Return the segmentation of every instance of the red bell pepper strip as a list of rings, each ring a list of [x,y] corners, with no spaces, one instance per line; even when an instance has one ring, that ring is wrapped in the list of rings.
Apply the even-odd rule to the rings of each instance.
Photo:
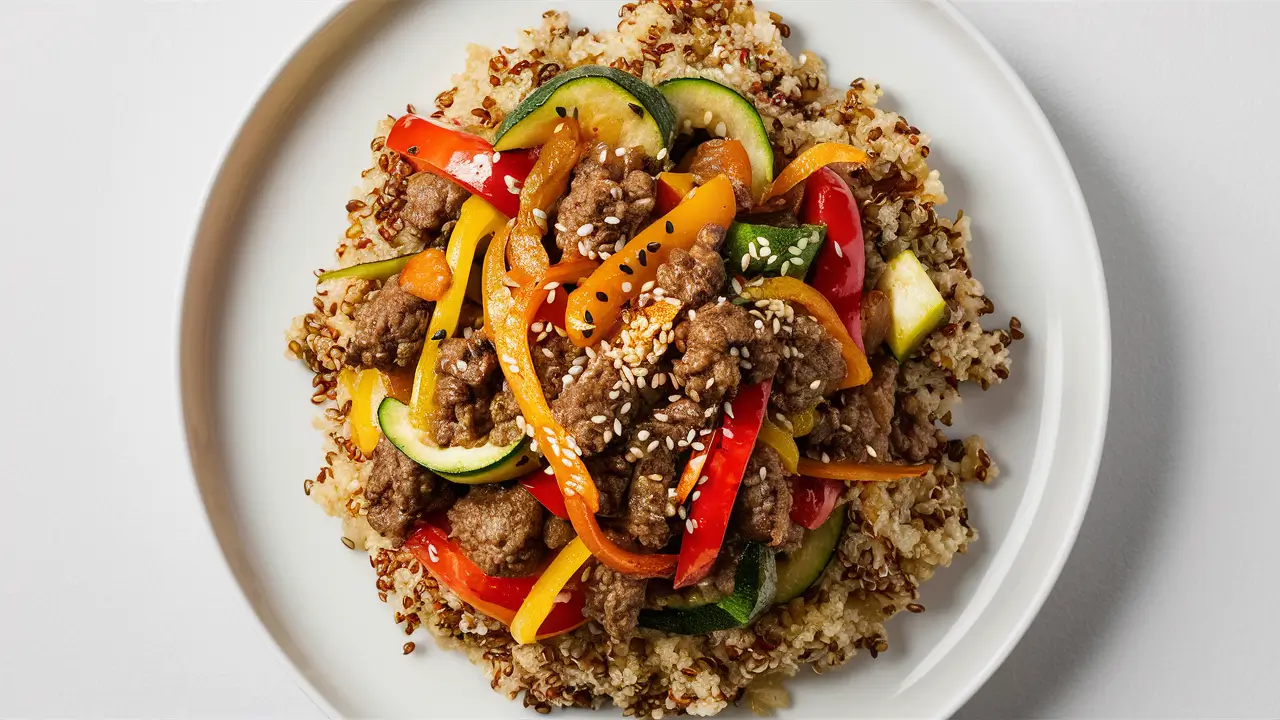
[[[514,217],[518,214],[520,186],[532,168],[537,156],[537,150],[510,150],[496,153],[492,145],[482,138],[441,125],[413,114],[406,114],[398,119],[386,137],[386,146],[399,154],[418,171],[431,172],[445,177],[484,198],[507,217]]]
[[[832,169],[824,167],[818,170],[806,180],[805,193],[801,216],[804,223],[826,225],[828,242],[823,245],[817,258],[811,284],[828,299],[847,328],[854,342],[865,353],[861,325],[861,309],[865,270],[865,256],[864,239],[858,206],[847,184]]]
[[[727,413],[713,449],[709,453],[703,474],[709,478],[700,488],[699,495],[692,503],[685,526],[673,587],[680,588],[695,584],[709,573],[721,548],[738,491],[767,409],[772,380],[741,388],[731,403],[732,413]]]
[[[817,529],[827,520],[840,498],[848,487],[846,483],[838,480],[805,476],[797,476],[792,479],[792,508],[790,512],[791,520],[810,530]]]
[[[854,482],[888,482],[923,476],[934,466],[930,464],[904,465],[885,463],[862,463],[835,461],[830,462],[801,458],[798,464],[799,474],[808,476]]]
[[[544,469],[519,479],[519,484],[532,494],[552,514],[562,519],[569,519],[569,515],[562,495],[553,473],[547,473]]]
[[[473,607],[509,626],[521,605],[538,580],[540,573],[518,578],[505,578],[485,575],[450,538],[447,518],[441,514],[418,526],[407,540],[405,546],[425,567],[436,580]],[[586,594],[580,584],[574,582],[566,586],[565,600],[556,604],[551,612],[539,627],[538,638],[544,638],[570,631],[586,622],[582,612]]]

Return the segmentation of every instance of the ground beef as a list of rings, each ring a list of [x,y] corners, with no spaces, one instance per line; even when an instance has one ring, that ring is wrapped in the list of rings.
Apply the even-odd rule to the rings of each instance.
[[[576,537],[576,533],[569,521],[553,515],[547,515],[543,531],[543,541],[549,549],[556,550],[561,549]]]
[[[890,327],[890,309],[887,296],[879,290],[873,290],[863,296],[861,308],[861,327],[863,343],[868,355],[874,354],[887,337]]]
[[[945,435],[934,426],[927,409],[915,394],[905,394],[899,396],[890,436],[890,444],[896,457],[916,463],[935,458],[937,450],[945,445],[946,441]]]
[[[433,305],[401,289],[398,274],[386,280],[381,289],[355,311],[354,318],[356,329],[348,350],[348,360],[354,359],[364,366],[387,370],[396,367],[404,367],[416,362],[421,352],[431,317]]]
[[[549,404],[556,399],[564,386],[563,381],[574,361],[585,352],[566,338],[553,331],[542,341],[535,343],[531,350],[532,359],[546,398]]]
[[[418,464],[404,454],[384,436],[380,438],[374,451],[370,476],[364,488],[364,495],[369,504],[367,518],[371,527],[398,546],[403,542],[413,521],[421,515],[447,508],[456,498],[456,486],[440,478]]]
[[[670,539],[672,521],[668,512],[671,501],[670,491],[677,481],[677,455],[698,437],[697,431],[710,422],[699,406],[688,398],[681,398],[649,414],[651,419],[637,424],[631,429],[623,453],[634,447],[644,453],[631,464],[632,475],[629,492],[625,526],[629,536],[646,548],[657,549],[664,547]]]
[[[583,157],[575,171],[568,193],[561,201],[556,217],[557,229],[556,241],[566,260],[582,256],[595,257],[599,251],[617,252],[621,243],[633,236],[647,220],[655,205],[655,181],[644,169],[645,159],[642,150],[634,147],[624,150],[620,156],[605,143],[597,142]],[[580,229],[589,225],[590,229],[584,236]]]
[[[599,493],[599,508],[598,515],[606,517],[622,517],[626,515],[628,498],[632,475],[632,465],[624,456],[625,448],[618,448],[606,453],[589,458],[585,462]]]
[[[799,441],[807,456],[820,460],[823,453],[836,460],[852,460],[857,462],[886,461],[889,457],[889,438],[894,417],[898,364],[891,358],[883,355],[871,358],[872,379],[865,385],[840,391],[817,408],[814,429]]]
[[[690,319],[678,325],[675,331],[677,349],[685,354],[673,363],[673,375],[685,389],[687,395],[705,408],[718,407],[724,399],[735,397],[739,382],[756,383],[772,377],[778,366],[778,346],[770,324],[760,322],[745,309],[730,302],[707,304],[697,309]]]
[[[637,393],[634,385],[622,382],[622,371],[614,366],[613,360],[602,353],[598,353],[585,364],[585,370],[571,383],[563,388],[551,406],[554,417],[574,439],[585,458],[603,451],[616,436],[615,419],[626,422],[638,412]],[[622,412],[623,407],[627,407],[627,413]],[[609,397],[616,390],[616,397]]]
[[[612,639],[624,642],[630,639],[635,630],[640,610],[645,603],[647,581],[624,575],[603,565],[596,564],[592,570],[585,589],[584,615],[600,624]]]
[[[404,195],[406,202],[400,213],[400,217],[408,224],[422,231],[435,232],[442,229],[446,223],[458,218],[462,204],[470,195],[465,189],[445,178],[429,172],[421,172],[413,175],[408,179]]]
[[[792,524],[790,517],[792,502],[791,486],[777,452],[767,445],[758,444],[750,457],[735,504],[731,522],[744,538],[765,542],[772,546],[782,545],[790,537]]]
[[[705,184],[718,175],[726,173],[720,161],[721,154],[720,149],[727,141],[722,139],[714,139],[702,143],[694,150],[688,171],[694,176],[695,182],[699,185]],[[753,200],[751,187],[735,178],[731,178],[737,209],[737,214],[749,213],[753,207]]]
[[[464,553],[487,575],[513,577],[528,575],[537,569],[545,550],[543,539],[544,507],[528,491],[518,485],[507,488],[497,485],[477,485],[455,504],[448,514],[452,527],[451,537],[457,539]]]
[[[489,415],[492,426],[488,434],[487,443],[504,447],[517,441],[524,434],[516,419],[522,414],[514,395],[503,381],[501,390],[495,394],[489,404]]]
[[[685,307],[698,308],[712,300],[721,293],[726,281],[725,267],[719,251],[725,237],[725,228],[715,224],[708,224],[699,231],[692,247],[688,250],[681,248],[674,249],[666,262],[659,266],[656,276],[657,287],[662,288],[666,296],[676,298],[683,302]]]
[[[787,414],[797,413],[816,406],[821,398],[833,389],[836,384],[845,377],[847,365],[841,354],[841,346],[819,323],[807,315],[797,313],[795,319],[790,344],[792,348],[790,355],[781,359],[774,380],[770,401],[773,410]]]
[[[465,446],[470,447],[483,443],[495,426],[494,409],[498,411],[509,435],[515,424],[514,417],[518,412],[511,397],[497,399],[503,381],[495,349],[484,332],[475,332],[468,338],[448,338],[441,341],[435,369],[437,374],[434,400],[437,410],[432,427],[433,438],[440,447]],[[515,438],[511,436],[506,442],[512,442]]]

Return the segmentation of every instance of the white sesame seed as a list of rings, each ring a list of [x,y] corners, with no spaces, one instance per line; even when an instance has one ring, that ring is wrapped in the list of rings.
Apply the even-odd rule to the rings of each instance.
[[[740,295],[742,291],[742,285],[736,277],[731,280],[731,285],[735,293]]]
[[[620,436],[622,432],[622,427],[621,423],[619,419],[615,418],[613,426],[614,433]]]
[[[548,475],[554,475],[554,467],[549,465],[544,469],[544,471],[543,472]]]
[[[553,282],[549,282],[543,286],[543,289],[550,291],[555,289],[559,287],[560,283],[556,281],[551,281]]]
[[[563,122],[559,122],[555,127],[553,133],[557,133],[563,130],[564,124]]]
[[[676,394],[672,394],[667,397],[668,402],[674,402],[680,399],[681,397],[680,395]]]
[[[553,288],[548,294],[546,301],[546,303],[550,304],[555,302],[556,292]],[[558,333],[560,328],[556,328]]]
[[[821,380],[815,380],[810,383],[809,388],[815,390],[819,388],[821,384]]]
[[[696,484],[698,487],[704,484],[709,480],[709,476],[705,475],[701,475]]]
[[[799,65],[805,65],[807,58],[806,54],[802,53],[797,58]]]
[[[760,255],[759,256],[760,251],[757,244],[753,243],[748,243],[748,252],[752,258],[759,259]]]
[[[703,122],[704,127],[710,124],[713,118],[713,113],[709,110],[704,113]]]
[[[626,153],[626,149],[622,147],[615,148],[615,157],[623,157]]]
[[[679,518],[683,520],[687,518],[687,512],[686,508],[682,504],[677,510]]]
[[[790,269],[791,263],[789,260],[783,262],[780,268],[780,272],[782,275],[786,275]]]
[[[660,161],[664,159],[667,155],[667,148],[661,148],[656,155],[656,159]]]
[[[727,133],[727,128],[725,123],[722,121],[716,124],[714,131],[716,136],[721,137],[725,137]]]
[[[587,223],[578,228],[577,233],[578,236],[583,237],[587,236],[594,230],[594,226],[590,223]]]
[[[748,268],[750,264],[751,256],[743,254],[741,262],[741,269],[745,272]]]
[[[728,417],[733,418],[734,416],[732,406],[728,401],[723,404],[723,409],[725,413]]]
[[[467,370],[468,366],[467,361],[463,360],[458,360],[455,364],[458,371],[462,372]]]
[[[627,293],[631,292],[632,288],[632,283],[628,281],[624,281],[621,286],[622,292]]]
[[[841,248],[839,243],[832,243],[833,248],[835,253],[838,257],[843,257],[843,252]]]
[[[654,413],[653,417],[660,422],[668,422],[669,418],[668,414],[662,413]]]
[[[696,490],[692,493],[691,498],[693,501],[697,501],[701,494],[701,490]]]
[[[643,292],[647,292],[651,290],[654,286],[654,281],[647,281],[642,285],[641,290]]]
[[[583,371],[583,367],[575,365],[570,367],[568,371],[570,375],[575,376],[581,374]]]
[[[607,147],[606,149],[602,149],[599,158],[599,163],[604,163],[607,161],[608,153]]]
[[[647,447],[647,452],[651,452],[659,447],[660,441],[658,440],[652,440]]]
[[[701,442],[692,442],[691,447],[695,450],[700,452],[706,449],[705,444]]]
[[[824,452],[821,455],[821,461],[824,463],[829,463],[830,461],[830,457],[828,453]]]
[[[557,231],[562,232],[567,232],[569,229],[560,223],[558,221],[554,226]]]
[[[603,415],[596,415],[591,417],[591,421],[596,424],[603,424],[607,418]]]
[[[731,428],[727,427],[723,429],[723,433],[726,438],[732,439],[734,438],[734,434]]]
[[[647,430],[640,430],[637,434],[637,440],[643,441],[648,440],[650,436],[650,432]]]
[[[764,325],[762,321],[758,319],[754,321],[754,327],[759,330],[759,329],[763,329]]]
[[[800,255],[801,251],[799,247],[795,245],[793,245],[788,248],[788,252],[793,255]]]
[[[796,243],[800,250],[802,250],[806,248],[808,244],[808,238],[802,238]]]
[[[620,412],[625,415],[631,408],[632,404],[628,401],[621,407]]]
[[[873,447],[867,444],[866,449],[869,456],[873,458],[877,458],[878,457],[877,453]]]
[[[617,225],[621,223],[620,219],[614,216],[607,216],[603,219],[605,223],[611,225]]]

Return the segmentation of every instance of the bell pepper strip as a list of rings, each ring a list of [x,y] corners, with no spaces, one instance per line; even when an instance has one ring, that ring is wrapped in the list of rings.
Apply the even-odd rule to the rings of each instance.
[[[438,302],[451,287],[452,273],[447,262],[445,252],[436,248],[430,248],[412,257],[400,273],[398,281],[402,289],[419,298],[431,302]]]
[[[547,210],[564,195],[573,169],[577,166],[581,153],[579,126],[576,119],[568,117],[559,123],[551,137],[542,148],[539,156],[519,192],[519,212],[509,240],[508,261],[512,267],[525,275],[516,279],[523,284],[545,271],[549,264],[549,257],[541,241],[547,230]]]
[[[723,424],[708,457],[703,474],[708,478],[700,488],[700,495],[692,501],[680,547],[679,559],[673,584],[675,588],[687,587],[705,578],[714,564],[723,543],[730,517],[742,479],[766,413],[772,380],[741,388],[731,403],[732,413],[726,413]]]
[[[872,372],[865,355],[854,342],[842,320],[825,296],[799,279],[787,276],[765,278],[758,284],[750,284],[743,288],[741,295],[751,300],[778,299],[795,303],[803,307],[841,346],[841,354],[847,365],[846,375],[836,387],[840,389],[862,385],[871,380]]]
[[[447,519],[441,515],[417,526],[404,545],[438,582],[478,610],[511,627],[524,600],[530,596],[540,576],[536,574],[524,577],[508,578],[485,575],[449,536]],[[556,603],[536,629],[540,639],[567,632],[583,624],[586,620],[582,613],[585,597],[585,591],[576,583],[564,589],[568,591],[564,602]]]
[[[371,456],[381,435],[381,431],[375,419],[376,409],[386,394],[384,379],[381,373],[374,369],[364,369],[357,374],[351,398],[352,403],[348,416],[352,439],[365,456]]]
[[[413,384],[416,373],[416,367],[396,367],[382,373],[387,396],[397,399],[407,405],[411,400]],[[377,405],[374,406],[376,412]]]
[[[465,201],[446,248],[445,257],[452,274],[451,284],[435,306],[427,332],[427,337],[417,365],[410,404],[410,419],[419,430],[428,430],[429,419],[435,410],[434,399],[436,380],[435,364],[438,357],[440,341],[455,334],[476,250],[483,238],[496,232],[506,222],[506,218],[493,206],[480,197],[473,196]]]
[[[865,254],[864,239],[858,206],[847,184],[831,168],[820,168],[805,181],[805,194],[801,214],[802,222],[826,225],[828,241],[822,248],[816,261],[811,284],[827,298],[844,323],[852,339],[864,353],[861,322],[861,309],[865,270]]]
[[[787,192],[821,168],[832,163],[848,163],[865,164],[868,160],[866,153],[850,145],[842,143],[818,143],[803,152],[784,168],[767,188],[761,201],[762,203]]]
[[[816,424],[817,416],[816,408],[810,408],[787,417],[792,426],[792,438],[798,438],[807,435],[812,431]]]
[[[693,190],[695,185],[693,175],[689,173],[671,172],[660,172],[657,178],[656,199],[656,207],[659,214],[665,215],[673,209]]]
[[[799,457],[799,450],[793,436],[789,432],[775,424],[766,417],[761,426],[758,437],[759,441],[769,446],[777,452],[784,468],[791,474],[796,474]]]
[[[934,466],[930,464],[904,465],[886,463],[859,463],[838,461],[824,462],[802,457],[798,463],[799,474],[808,476],[855,482],[888,482],[924,476]]]
[[[792,479],[792,507],[790,513],[791,520],[807,529],[814,530],[821,526],[828,518],[848,486],[842,481],[824,478],[811,477],[802,475]]]
[[[486,200],[506,216],[515,217],[519,209],[518,184],[524,182],[538,155],[538,150],[510,150],[499,153],[483,138],[441,125],[413,114],[406,114],[397,120],[386,138],[386,147],[400,154],[415,170],[430,172],[447,178]]]
[[[599,263],[584,257],[571,260],[564,260],[548,268],[544,278],[547,283],[555,282],[562,286],[569,284],[578,285],[598,267]],[[546,300],[537,305],[533,317],[534,322],[548,323],[564,330],[568,295],[568,289],[553,293],[546,293]]]
[[[510,625],[511,636],[517,643],[524,644],[536,641],[539,629],[561,601],[561,597],[566,585],[577,576],[580,568],[592,555],[581,538],[575,538],[560,551],[548,567],[544,570],[519,608]]]
[[[688,460],[676,487],[675,494],[675,505],[682,505],[692,492],[701,477],[711,450],[717,443],[719,436],[719,429],[716,429],[705,442],[704,450],[694,452]]]
[[[384,280],[400,272],[415,254],[410,254],[389,259],[358,264],[321,273],[317,277],[317,283],[346,278],[362,279],[374,281]]]
[[[606,336],[618,321],[624,304],[641,293],[644,285],[656,278],[658,266],[667,260],[674,248],[691,248],[698,233],[705,226],[712,223],[728,227],[734,216],[736,207],[731,183],[727,176],[719,175],[697,189],[673,210],[655,221],[630,240],[621,251],[612,255],[570,295],[566,319],[568,336],[576,346],[585,347]]]
[[[564,499],[558,486],[553,472],[548,474],[544,469],[521,478],[518,482],[524,488],[550,512],[557,517],[568,520],[569,516]]]
[[[591,553],[605,565],[624,574],[642,577],[669,577],[674,570],[677,558],[673,555],[634,553],[618,546],[605,535],[594,514],[599,508],[598,491],[580,457],[571,451],[567,433],[553,416],[543,393],[529,349],[528,323],[547,291],[542,277],[527,286],[510,287],[507,282],[506,262],[509,230],[505,229],[495,236],[485,256],[483,275],[485,323],[497,350],[503,373],[529,427],[534,428],[534,438],[554,470],[572,525]]]

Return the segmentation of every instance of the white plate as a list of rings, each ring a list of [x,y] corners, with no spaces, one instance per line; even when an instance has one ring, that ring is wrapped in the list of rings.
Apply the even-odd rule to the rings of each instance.
[[[364,165],[375,120],[412,102],[424,109],[461,66],[467,41],[512,45],[517,29],[536,24],[546,5],[569,9],[576,23],[600,27],[616,24],[617,2],[474,1],[355,5],[339,13],[288,62],[245,123],[212,189],[191,258],[181,340],[183,399],[191,455],[203,498],[228,562],[271,639],[296,668],[300,683],[331,716],[491,716],[528,713],[490,690],[483,672],[419,635],[420,651],[403,658],[391,608],[378,602],[367,558],[340,545],[338,525],[301,494],[320,461],[306,371],[283,358],[283,331],[292,316],[306,310],[314,287],[310,269],[331,264],[333,245],[345,225],[343,206]],[[970,488],[971,517],[982,539],[922,589],[927,613],[890,621],[890,651],[873,662],[863,654],[838,672],[821,677],[806,672],[791,684],[796,705],[785,716],[923,717],[948,715],[967,699],[1006,656],[1040,606],[1065,560],[1087,505],[1104,437],[1109,377],[1109,328],[1102,272],[1092,228],[1073,174],[1049,125],[1019,80],[983,39],[948,6],[930,4],[801,2],[774,4],[793,28],[790,48],[813,50],[828,59],[834,86],[861,75],[883,83],[885,108],[896,109],[933,136],[931,164],[941,170],[954,210],[962,208],[974,218],[974,266],[1003,318],[1016,313],[1028,336],[1014,348],[1013,378],[988,394],[968,387],[955,431],[981,431],[1005,472],[993,486]]]

